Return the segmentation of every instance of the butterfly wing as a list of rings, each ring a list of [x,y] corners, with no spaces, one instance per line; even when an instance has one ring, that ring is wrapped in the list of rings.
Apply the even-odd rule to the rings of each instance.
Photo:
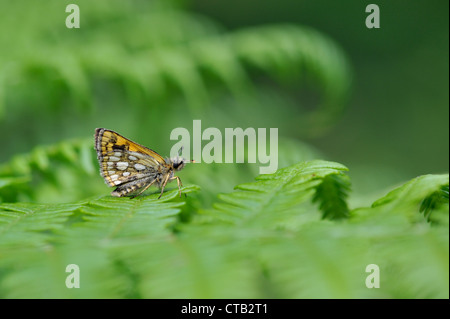
[[[158,174],[164,173],[166,164],[163,158],[159,154],[152,150],[128,139],[113,131],[102,128],[98,128],[95,132],[95,146],[100,166],[100,171],[106,183],[110,186],[118,186],[127,183],[134,182],[140,180],[144,180],[148,182],[158,177]]]

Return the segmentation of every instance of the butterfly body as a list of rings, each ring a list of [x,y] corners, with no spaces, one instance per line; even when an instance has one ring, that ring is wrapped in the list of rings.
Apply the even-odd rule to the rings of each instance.
[[[137,196],[148,188],[153,185],[157,186],[161,188],[161,196],[167,183],[176,179],[178,184],[180,195],[181,197],[181,181],[179,177],[174,175],[175,171],[179,171],[185,166],[186,160],[179,156],[171,158],[164,158],[154,151],[130,140],[113,131],[102,128],[97,128],[95,132],[95,147],[100,166],[100,172],[106,183],[111,187],[118,186],[110,195],[120,197],[125,196],[140,190],[138,194],[132,197]]]

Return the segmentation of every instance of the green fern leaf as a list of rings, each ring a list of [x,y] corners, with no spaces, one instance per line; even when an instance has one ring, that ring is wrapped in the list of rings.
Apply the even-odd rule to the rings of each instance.
[[[447,210],[447,216],[448,214],[448,205],[449,201],[448,196],[449,174],[443,174],[441,175],[428,175],[420,176],[401,186],[395,189],[382,198],[374,202],[371,207],[375,208],[390,209],[397,212],[403,212],[406,216],[412,220],[418,220],[418,216],[417,212],[424,212],[425,218],[428,219],[432,211],[440,209]]]
[[[88,193],[83,190],[93,190],[96,185],[102,185],[101,180],[94,181],[93,177],[96,170],[95,167],[97,165],[91,139],[85,140],[64,141],[57,144],[46,146],[38,146],[29,153],[15,156],[11,161],[0,166],[0,200],[7,202],[16,202],[19,198],[23,201],[31,201],[48,202],[55,199],[55,194],[63,201],[77,200],[82,197],[80,193],[87,197]]]
[[[30,245],[35,246],[44,245],[47,239],[51,237],[51,233],[63,227],[64,223],[73,212],[81,207],[80,203],[52,205],[28,203],[4,203],[0,205],[0,246],[5,246],[9,247],[14,246]]]
[[[322,212],[322,218],[335,219],[340,219],[349,217],[349,209],[346,201],[350,187],[350,182],[348,176],[341,174],[332,174],[323,178],[323,180],[321,184],[317,186],[315,196],[314,194],[313,202],[320,202],[319,206]]]
[[[127,251],[131,246],[133,252],[139,251],[138,247],[151,243],[166,242],[172,237],[171,227],[177,222],[177,217],[184,202],[179,201],[178,187],[166,191],[159,200],[159,192],[133,199],[123,198],[102,197],[71,204],[50,204],[16,203],[0,205],[0,296],[8,298],[74,298],[86,298],[134,296],[138,293],[133,285],[132,275],[125,272],[127,265],[114,250]],[[68,289],[65,285],[66,275],[65,270],[68,264],[77,264],[83,272],[80,289]],[[184,194],[198,190],[198,186],[186,186],[181,189]]]
[[[40,107],[59,108],[66,103],[67,96],[80,111],[92,110],[95,105],[92,101],[93,79],[101,77],[105,80],[122,82],[129,100],[133,100],[138,108],[148,107],[148,103],[142,103],[142,93],[153,100],[159,99],[164,103],[155,103],[154,107],[167,105],[172,96],[183,96],[193,113],[208,106],[211,93],[215,88],[213,78],[222,83],[221,87],[230,91],[239,99],[246,99],[255,88],[250,79],[254,66],[279,82],[302,75],[313,78],[315,86],[320,90],[323,100],[303,123],[315,122],[307,128],[321,130],[341,112],[348,91],[350,74],[344,54],[334,42],[317,31],[295,25],[274,25],[227,33],[212,20],[177,9],[162,10],[156,6],[124,9],[122,5],[112,3],[94,5],[87,2],[83,6],[90,8],[88,21],[92,23],[89,35],[67,37],[65,28],[59,30],[60,20],[48,18],[45,24],[27,22],[18,26],[10,21],[0,22],[5,29],[15,26],[17,35],[37,42],[27,44],[39,49],[30,54],[20,45],[13,45],[8,38],[0,38],[0,46],[14,48],[4,56],[5,69],[0,74],[0,115],[14,110],[3,102],[11,100],[20,105],[39,102]],[[36,16],[56,16],[60,8],[51,3],[36,10]],[[52,29],[52,38],[57,39],[61,45],[55,49],[53,41],[38,41],[39,37],[29,35],[45,33]],[[15,16],[24,10],[23,4],[3,8],[9,16]],[[14,90],[9,90],[10,78],[26,85]],[[29,87],[39,86],[37,101],[21,100],[36,95]],[[102,35],[112,32],[116,35],[114,41]],[[102,23],[109,15],[114,23]],[[58,94],[53,94],[52,86],[59,86]],[[19,92],[11,97],[8,92]],[[49,60],[49,51],[54,58]]]
[[[302,204],[310,212],[315,210],[306,204],[313,199],[321,202],[320,207],[323,211],[323,218],[336,218],[345,216],[348,211],[345,201],[347,184],[331,183],[327,177],[341,173],[347,169],[341,164],[317,160],[298,164],[285,168],[279,169],[276,173],[258,176],[256,182],[236,186],[237,191],[230,194],[222,194],[218,196],[221,202],[214,204],[214,209],[207,214],[218,219],[232,223],[247,223],[259,225],[279,225],[284,223],[289,224],[289,220],[302,215]],[[333,195],[325,194],[325,188],[333,189]],[[336,205],[338,212],[333,214],[333,205]],[[341,181],[339,178],[333,181]]]
[[[424,214],[424,217],[429,221],[433,221],[431,220],[437,221],[437,218],[431,218],[433,211],[441,210],[445,210],[445,206],[448,211],[449,197],[449,185],[442,185],[441,188],[425,198],[422,202],[420,208],[420,212]],[[448,223],[448,214],[447,216],[447,225]]]

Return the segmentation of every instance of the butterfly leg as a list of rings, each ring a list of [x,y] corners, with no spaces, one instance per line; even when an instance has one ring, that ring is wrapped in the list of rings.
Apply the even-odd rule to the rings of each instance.
[[[131,197],[131,199],[132,199],[138,196],[144,192],[146,190],[152,185],[156,182],[156,179],[155,179],[146,186],[137,194]]]
[[[169,175],[167,175],[167,176],[164,180],[164,181],[161,185],[161,193],[159,197],[157,198],[160,199],[163,193],[165,187],[169,180]]]
[[[181,198],[181,190],[182,184],[181,180],[178,176],[174,176],[172,179],[172,180],[175,179],[177,180],[177,184],[179,189],[179,195]],[[186,193],[185,196],[187,196]]]

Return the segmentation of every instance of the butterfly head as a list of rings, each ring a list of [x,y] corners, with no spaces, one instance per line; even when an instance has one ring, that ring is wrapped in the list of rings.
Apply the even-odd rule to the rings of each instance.
[[[183,147],[181,147],[178,153],[178,155],[173,157],[169,159],[168,160],[172,166],[176,171],[179,171],[185,167],[186,163],[190,162],[194,163],[196,161],[192,160],[191,161],[184,159],[186,158],[181,157],[181,152],[182,154]]]
[[[184,168],[185,164],[186,164],[186,160],[184,158],[177,156],[169,159],[173,168],[177,171],[178,171]]]

